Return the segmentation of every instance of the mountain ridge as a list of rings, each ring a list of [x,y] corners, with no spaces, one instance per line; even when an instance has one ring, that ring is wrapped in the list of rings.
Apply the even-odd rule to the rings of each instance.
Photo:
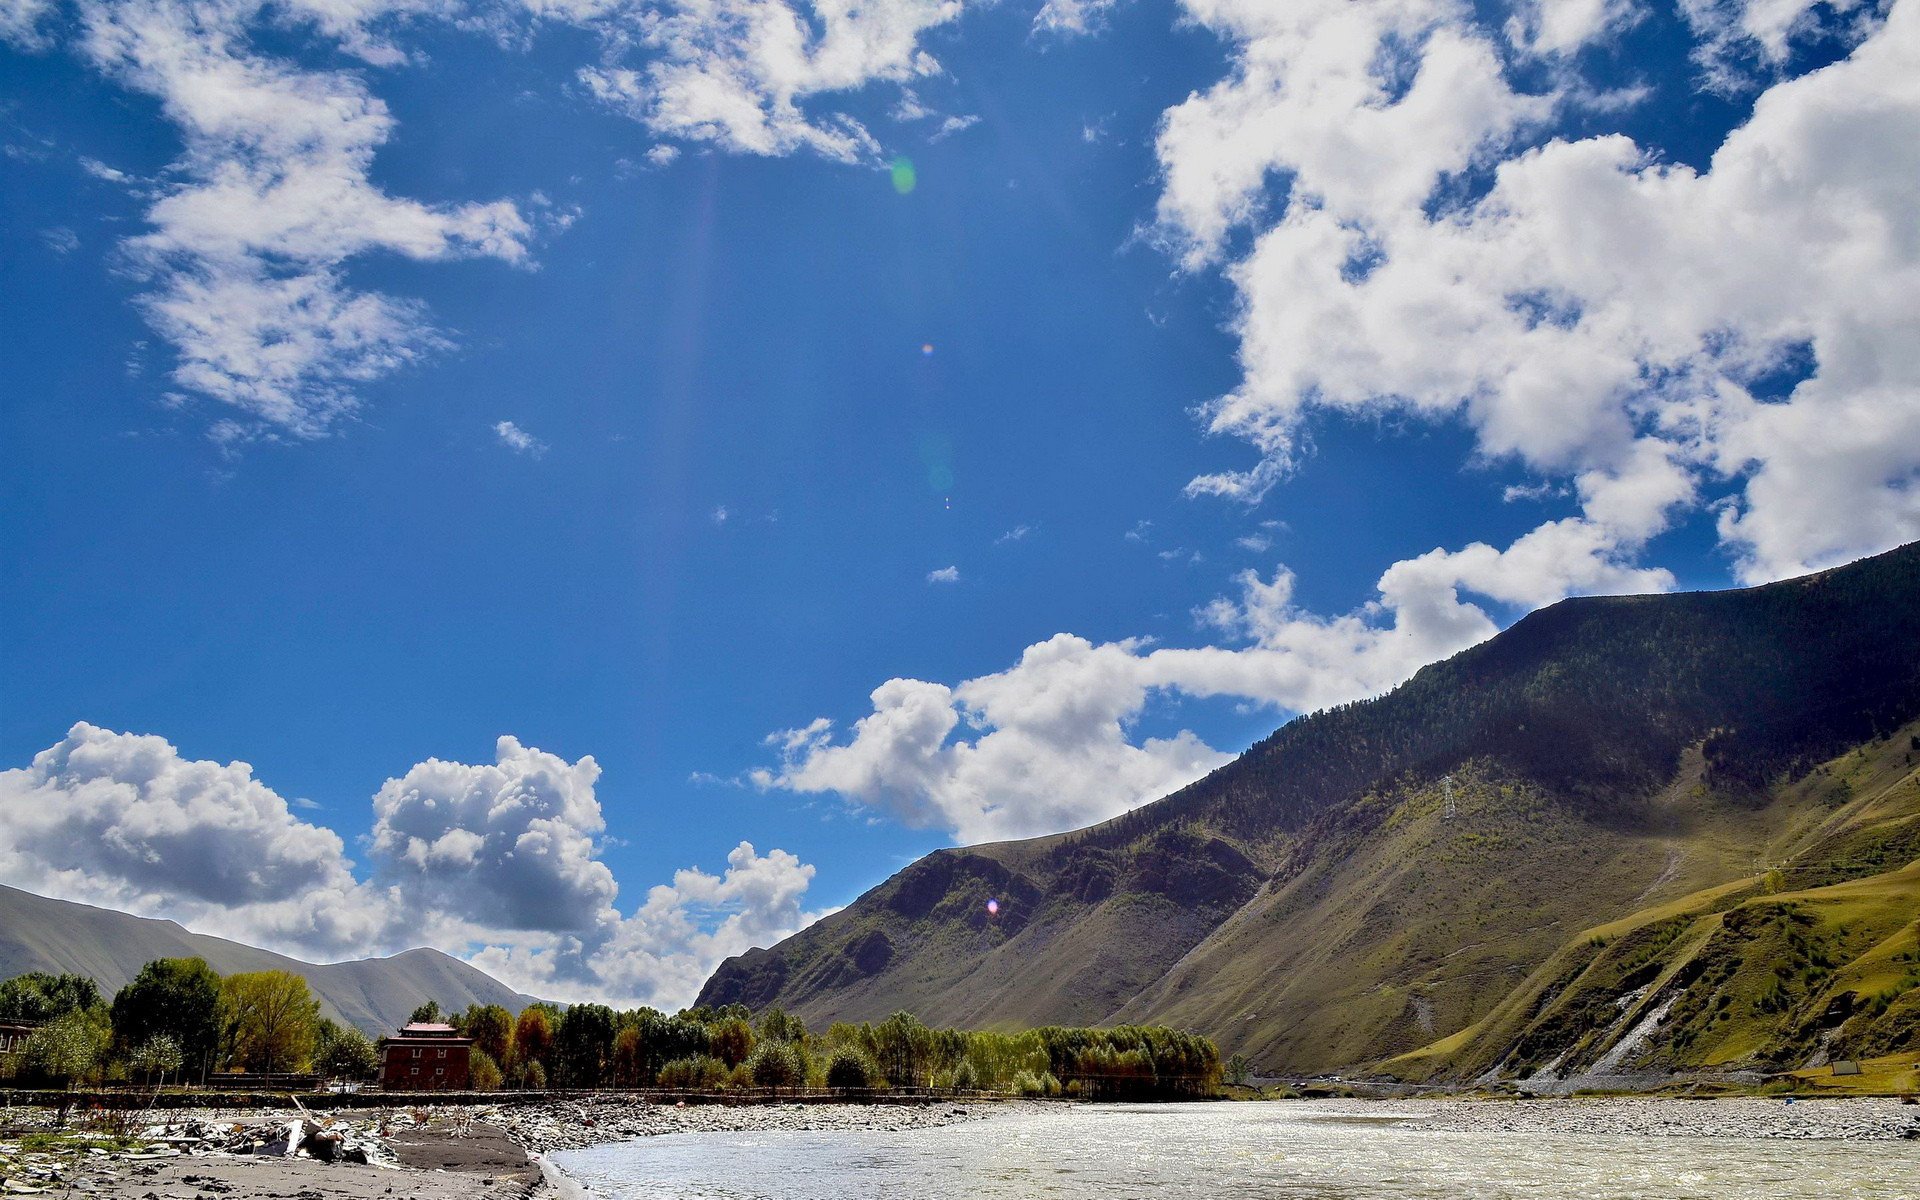
[[[1477,1023],[1598,914],[1623,918],[1652,900],[1737,880],[1792,831],[1843,806],[1808,781],[1835,757],[1871,744],[1908,756],[1895,739],[1920,713],[1920,555],[1918,543],[1801,579],[1729,591],[1569,599],[1530,614],[1496,637],[1422,670],[1388,694],[1297,718],[1202,780],[1105,823],[1048,837],[935,851],[794,938],[723,962],[702,991],[701,1003],[781,1004],[812,1021],[871,1019],[901,1006],[945,1022],[993,1025],[1163,1020],[1209,1034],[1274,1071],[1349,1068],[1412,1050]],[[1920,815],[1919,799],[1886,815],[1908,836]],[[1449,786],[1460,818],[1444,818]]]
[[[216,936],[196,933],[172,920],[139,916],[0,885],[0,979],[36,970],[87,975],[109,996],[132,979],[144,963],[160,957],[201,957],[219,974],[279,969],[303,976],[321,1003],[323,1013],[376,1036],[399,1028],[414,1008],[432,998],[456,1012],[471,1003],[499,1004],[516,1013],[535,999],[516,992],[474,967],[432,948],[418,947],[389,956],[318,965]]]

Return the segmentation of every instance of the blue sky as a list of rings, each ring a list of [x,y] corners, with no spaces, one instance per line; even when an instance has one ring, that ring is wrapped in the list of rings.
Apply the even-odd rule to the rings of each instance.
[[[1920,536],[1913,263],[1914,4],[1498,3],[875,3],[838,26],[800,0],[511,6],[9,1],[1,10],[0,322],[4,322],[4,627],[0,879],[330,957],[405,944],[430,910],[425,936],[535,991],[678,1004],[720,954],[780,935],[935,846],[1076,827],[1177,787],[1304,709],[1372,693],[1560,595],[1760,582]],[[311,290],[264,334],[255,322],[279,286]],[[189,844],[258,865],[209,882]],[[762,36],[799,11],[800,51]],[[551,901],[499,912],[503,887]]]

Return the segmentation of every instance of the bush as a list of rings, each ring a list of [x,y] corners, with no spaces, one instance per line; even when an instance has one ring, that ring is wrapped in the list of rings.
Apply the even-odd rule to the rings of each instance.
[[[470,1053],[470,1085],[473,1089],[481,1091],[497,1091],[502,1085],[502,1072],[495,1060],[483,1050],[476,1047]]]
[[[806,1066],[801,1053],[791,1042],[782,1040],[768,1040],[760,1043],[752,1052],[745,1064],[756,1086],[774,1088],[794,1088],[805,1086]]]
[[[661,1067],[658,1077],[659,1086],[668,1089],[693,1090],[714,1090],[727,1085],[729,1074],[727,1064],[708,1054],[672,1060]]]
[[[878,1073],[874,1064],[863,1052],[851,1046],[843,1046],[835,1051],[829,1060],[824,1081],[829,1088],[838,1089],[871,1088]]]

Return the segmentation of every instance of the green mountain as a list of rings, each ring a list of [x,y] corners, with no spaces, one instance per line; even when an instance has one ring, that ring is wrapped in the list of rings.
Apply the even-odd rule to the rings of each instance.
[[[326,1013],[374,1035],[394,1032],[417,1006],[431,998],[456,1011],[471,1003],[498,1004],[517,1012],[533,1001],[471,966],[433,949],[417,948],[389,957],[325,964],[313,964],[224,939],[191,932],[173,921],[144,918],[0,886],[0,980],[33,970],[83,974],[94,979],[108,998],[151,960],[164,957],[201,957],[219,974],[278,969],[304,976]]]
[[[1423,671],[1388,695],[1299,718],[1198,783],[1107,823],[1065,835],[935,852],[785,943],[727,960],[703,988],[701,1003],[779,1004],[813,1021],[876,1019],[902,1007],[935,1022],[981,1027],[1155,1020],[1203,1031],[1271,1073],[1379,1066],[1407,1077],[1454,1079],[1538,1071],[1803,1062],[1807,1055],[1912,1045],[1920,1019],[1914,921],[1920,914],[1920,781],[1920,543],[1807,578],[1739,591],[1569,600],[1531,614],[1497,637]]]

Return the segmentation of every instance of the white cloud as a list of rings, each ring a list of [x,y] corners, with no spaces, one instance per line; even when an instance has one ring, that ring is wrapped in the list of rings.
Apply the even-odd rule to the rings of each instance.
[[[1700,39],[1694,54],[1709,86],[1722,91],[1740,91],[1751,85],[1758,72],[1772,73],[1785,65],[1795,43],[1819,35],[1853,39],[1865,36],[1886,4],[1880,0],[1679,0],[1679,11]]]
[[[1166,738],[1136,739],[1133,728],[1156,694],[1237,698],[1280,711],[1308,711],[1385,691],[1428,663],[1493,635],[1498,626],[1482,607],[1461,598],[1466,592],[1509,605],[1540,605],[1574,593],[1663,590],[1674,584],[1667,572],[1630,568],[1611,557],[1602,534],[1583,520],[1546,525],[1503,550],[1477,543],[1458,551],[1438,550],[1394,565],[1379,580],[1377,599],[1347,615],[1327,619],[1299,610],[1292,602],[1294,577],[1283,569],[1267,582],[1250,571],[1238,575],[1239,596],[1218,599],[1197,613],[1202,622],[1243,645],[1157,648],[1140,639],[1099,644],[1065,633],[1028,647],[1014,667],[952,686],[911,679],[892,679],[871,693],[871,710],[841,742],[825,717],[768,738],[781,763],[752,776],[758,787],[829,794],[976,842],[1062,831],[1101,820],[1160,797],[1228,760],[1188,730]]]
[[[1036,527],[1028,524],[1022,523],[1008,530],[996,539],[996,544],[1003,544],[1022,541],[1036,532]]]
[[[1516,0],[1504,28],[1508,40],[1517,48],[1534,55],[1566,55],[1611,38],[1642,19],[1646,11],[1642,0]]]
[[[960,581],[961,575],[957,566],[950,566],[930,571],[926,577],[926,582],[930,584],[952,584]]]
[[[801,907],[814,868],[777,849],[763,856],[741,842],[720,877],[684,869],[626,916],[617,909],[617,884],[600,854],[605,822],[595,791],[600,772],[591,756],[571,762],[503,736],[492,764],[473,765],[429,759],[384,784],[374,796],[367,878],[358,876],[337,834],[292,815],[289,802],[254,777],[249,765],[187,760],[161,738],[115,733],[82,723],[27,767],[0,771],[0,881],[43,894],[179,920],[192,927],[295,954],[327,959],[397,951],[424,941],[469,958],[519,988],[559,997],[683,1005],[723,957],[780,939],[816,917]]]
[[[1233,76],[1168,113],[1157,144],[1166,176],[1159,211],[1162,233],[1191,269],[1220,263],[1240,296],[1241,385],[1206,408],[1209,428],[1253,443],[1259,465],[1195,479],[1192,493],[1256,498],[1287,473],[1302,425],[1316,414],[1395,414],[1468,423],[1483,456],[1517,460],[1544,482],[1570,484],[1607,555],[1631,555],[1716,486],[1734,488],[1718,525],[1744,580],[1757,581],[1833,564],[1920,535],[1920,320],[1920,217],[1920,5],[1902,0],[1844,62],[1771,87],[1702,171],[1665,163],[1620,135],[1527,145],[1548,99],[1519,95],[1465,6],[1448,3],[1265,6],[1240,0],[1190,0],[1190,12],[1237,44]],[[1494,166],[1491,189],[1471,203],[1444,202],[1447,176],[1475,162]],[[1772,371],[1799,359],[1811,373],[1786,397],[1758,397],[1750,390]]]
[[[859,5],[821,0],[679,0],[633,8],[590,0],[562,1],[534,7],[541,18],[570,21],[599,31],[607,43],[604,62],[580,70],[579,81],[595,99],[637,119],[658,135],[714,143],[735,152],[780,156],[802,150],[848,162],[877,159],[880,145],[861,123],[843,112],[809,112],[810,101],[828,94],[854,92],[876,82],[904,83],[940,73],[939,64],[918,44],[925,31],[953,22],[962,14],[962,0],[879,0]]]
[[[105,182],[117,184],[125,184],[133,181],[131,176],[95,158],[81,156],[78,161],[83,171],[90,176]]]
[[[982,119],[976,114],[950,116],[944,119],[928,140],[938,142],[968,129],[979,123]]]
[[[383,933],[382,897],[356,881],[337,834],[294,818],[283,798],[253,777],[250,765],[185,760],[161,738],[118,734],[80,722],[62,741],[38,754],[30,766],[0,772],[0,876],[6,883],[44,894],[144,913],[163,913],[208,931],[327,955]]]
[[[495,424],[492,428],[501,443],[516,452],[537,458],[545,454],[548,448],[546,443],[523,430],[514,421],[502,421]]]
[[[677,160],[681,152],[677,146],[666,143],[661,143],[650,147],[644,156],[650,164],[657,168],[664,168]]]
[[[38,28],[39,21],[53,8],[52,0],[0,0],[0,41],[11,42],[24,48],[36,48],[42,43]]]
[[[65,226],[55,226],[40,231],[40,236],[44,244],[55,253],[62,256],[72,253],[80,244],[79,238],[72,229]]]
[[[1083,35],[1097,30],[1110,12],[1117,6],[1119,0],[1047,0],[1033,19],[1034,32],[1065,35]]]
[[[213,428],[227,442],[258,436],[317,437],[357,406],[354,389],[446,345],[418,304],[350,286],[343,271],[350,260],[381,252],[425,261],[479,256],[524,263],[532,228],[512,202],[430,205],[389,195],[370,179],[373,155],[392,136],[393,118],[356,72],[305,69],[256,49],[250,33],[268,17],[257,0],[188,4],[178,0],[81,0],[78,50],[99,70],[156,99],[186,146],[147,213],[150,230],[124,244],[130,258],[150,284],[142,303],[153,326],[176,347],[176,383],[231,410]],[[373,1],[352,6],[296,5],[293,11],[340,48],[371,62],[396,62],[399,55],[372,32],[373,22],[406,6]],[[111,167],[82,163],[102,179],[123,180]]]

